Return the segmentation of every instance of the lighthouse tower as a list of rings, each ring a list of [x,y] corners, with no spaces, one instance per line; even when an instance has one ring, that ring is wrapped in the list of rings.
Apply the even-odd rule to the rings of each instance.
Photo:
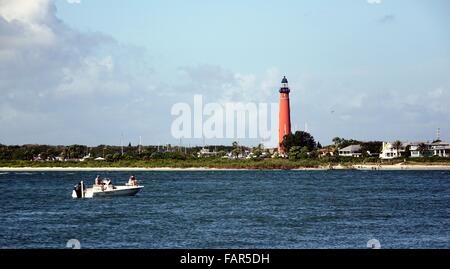
[[[280,93],[280,99],[279,122],[279,139],[278,150],[280,154],[284,154],[285,150],[282,144],[283,142],[284,136],[291,133],[290,109],[290,105],[289,96],[290,90],[288,86],[288,79],[284,76],[281,82],[281,87],[279,91]]]

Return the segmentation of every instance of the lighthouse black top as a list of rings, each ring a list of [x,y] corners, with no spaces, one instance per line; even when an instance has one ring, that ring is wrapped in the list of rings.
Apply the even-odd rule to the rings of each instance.
[[[286,77],[284,76],[281,82],[282,86],[279,91],[281,93],[289,93],[290,91],[289,87],[288,86],[288,81]]]

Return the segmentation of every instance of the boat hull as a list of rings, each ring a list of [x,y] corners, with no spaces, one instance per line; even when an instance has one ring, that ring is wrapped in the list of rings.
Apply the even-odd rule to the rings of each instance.
[[[84,193],[84,197],[78,197],[75,191],[73,191],[72,196],[74,198],[84,198],[105,197],[130,196],[133,196],[137,194],[144,186],[114,186],[113,188],[109,188],[103,189],[97,187],[93,188],[87,188],[85,192]]]
[[[95,191],[92,193],[92,197],[106,197],[125,196],[133,196],[137,194],[143,187],[144,186],[128,187],[123,188],[118,186],[117,185],[116,189],[111,190],[99,191]]]

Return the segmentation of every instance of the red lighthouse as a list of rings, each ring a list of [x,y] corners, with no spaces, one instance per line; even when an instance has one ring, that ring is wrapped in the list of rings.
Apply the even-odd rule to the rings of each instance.
[[[279,122],[279,141],[278,150],[280,154],[284,154],[285,152],[283,145],[284,136],[291,133],[290,109],[290,105],[289,96],[290,90],[288,86],[288,79],[284,76],[281,82],[281,87],[279,91],[280,93],[280,99]]]

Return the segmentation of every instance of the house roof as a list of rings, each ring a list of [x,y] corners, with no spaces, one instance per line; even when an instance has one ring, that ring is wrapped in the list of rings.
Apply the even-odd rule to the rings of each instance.
[[[339,150],[340,151],[344,151],[357,152],[361,150],[361,145],[351,145],[349,146],[348,146],[344,148]]]
[[[401,147],[413,146],[416,145],[416,146],[420,144],[421,143],[430,144],[426,142],[412,142],[404,141],[400,141],[401,143]],[[396,141],[391,141],[393,142],[383,142],[386,143],[388,147],[393,147],[393,145],[394,145]]]
[[[423,143],[424,144],[428,146],[431,145],[450,145],[450,143],[448,142],[440,141],[442,142],[434,142],[434,143],[419,141],[420,142],[415,141],[417,142],[402,142],[402,146],[417,146]],[[392,145],[394,143],[392,142],[388,142]]]
[[[450,143],[449,142],[441,141],[442,142],[436,142],[430,144],[432,145],[450,145]]]

